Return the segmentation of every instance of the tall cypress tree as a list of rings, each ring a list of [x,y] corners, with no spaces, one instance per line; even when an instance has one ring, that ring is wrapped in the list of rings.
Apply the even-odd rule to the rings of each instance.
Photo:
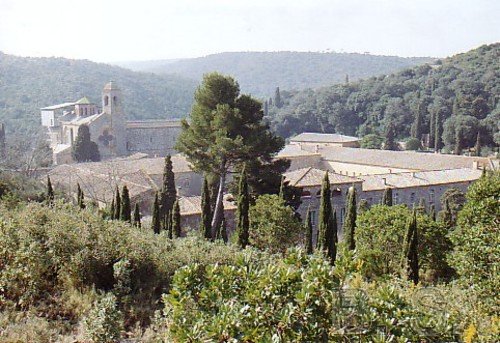
[[[318,237],[317,247],[322,250],[330,258],[330,262],[334,265],[336,254],[336,226],[334,222],[334,217],[332,212],[331,193],[328,172],[326,172],[322,183],[320,203],[320,207],[318,229],[319,232]]]
[[[115,200],[113,197],[111,204],[109,213],[110,219],[114,220],[115,206]]]
[[[246,171],[246,167],[243,167],[239,183],[239,191],[237,211],[238,221],[237,226],[238,238],[238,242],[239,246],[243,249],[249,244],[249,201],[250,203],[249,195],[247,179]]]
[[[227,219],[223,218],[221,226],[221,238],[225,244],[226,242],[227,244],[228,240],[227,227],[226,220]]]
[[[346,211],[346,216],[343,227],[343,233],[345,242],[347,247],[351,250],[355,250],[355,239],[356,219],[357,215],[356,210],[356,191],[354,187],[350,187],[348,193]]]
[[[172,212],[169,212],[164,218],[163,230],[167,231],[168,238],[172,239],[174,238],[172,220]]]
[[[305,249],[307,254],[312,254],[313,252],[313,242],[312,238],[313,232],[312,219],[312,215],[310,211],[309,206],[307,212],[306,217],[305,228],[306,232],[305,239]]]
[[[416,211],[414,210],[411,218],[408,225],[407,239],[406,242],[407,249],[406,251],[408,278],[414,282],[414,284],[418,284],[419,280],[419,268],[418,245],[418,229],[416,215]]]
[[[434,144],[434,149],[437,153],[443,147],[442,142],[442,116],[441,111],[436,112],[435,121],[435,129],[434,140],[435,146]]]
[[[382,204],[388,206],[392,206],[393,204],[393,199],[392,190],[390,187],[386,187],[384,191],[382,200]]]
[[[125,221],[131,223],[131,208],[130,197],[129,193],[128,188],[125,184],[122,189],[121,200],[120,220]]]
[[[395,140],[396,136],[394,124],[390,122],[387,127],[385,132],[384,149],[387,150],[398,150],[398,145],[396,141]]]
[[[430,206],[429,214],[430,218],[434,221],[436,221],[436,213],[435,206],[436,205],[432,204]]]
[[[460,128],[456,128],[455,135],[455,143],[454,154],[457,155],[461,155],[462,151],[464,146],[462,129]]]
[[[133,219],[133,223],[135,227],[141,228],[141,218],[139,205],[138,201],[135,205]]]
[[[281,98],[280,91],[279,87],[276,87],[274,99],[274,104],[277,108],[281,108],[283,105],[282,99]]]
[[[430,113],[429,128],[429,144],[428,148],[434,148],[435,146],[435,122],[436,124],[435,115],[435,110],[432,110]]]
[[[444,207],[440,214],[441,220],[447,229],[451,229],[454,225],[453,213],[452,212],[451,207],[449,203],[449,199],[447,197],[445,200]]]
[[[332,224],[330,234],[328,235],[329,239],[328,250],[328,255],[330,259],[331,264],[334,265],[335,263],[337,251],[338,236],[337,215],[337,211],[333,210]]]
[[[426,214],[426,206],[425,199],[421,197],[417,208],[417,212],[421,214]]]
[[[414,121],[411,128],[411,136],[416,139],[421,140],[422,136],[422,124],[423,120],[422,115],[424,103],[420,101],[417,108],[415,115]]]
[[[77,136],[73,145],[72,146],[72,158],[77,162],[100,161],[100,155],[97,144],[91,140],[91,137],[89,127],[86,125],[80,125],[78,129]]]
[[[281,179],[279,191],[279,197],[284,200],[286,200],[285,197],[285,179],[282,175]]]
[[[211,226],[212,216],[212,211],[210,198],[210,194],[207,177],[205,176],[203,183],[201,198],[201,211],[202,209],[201,218],[201,229],[204,234],[205,239],[212,239],[212,230]]]
[[[80,209],[84,209],[85,208],[84,197],[84,193],[81,188],[79,183],[77,183],[77,205]]]
[[[118,220],[120,219],[121,211],[121,199],[119,190],[117,185],[115,193],[115,209],[113,219]]]
[[[54,201],[54,192],[51,181],[50,176],[47,176],[47,189],[46,200],[48,205],[51,206],[53,205]]]
[[[172,218],[172,226],[173,236],[177,238],[181,236],[181,218],[179,201],[177,198],[176,200],[173,207]]]
[[[159,204],[158,193],[156,193],[153,205],[152,214],[152,220],[151,227],[154,233],[159,234],[161,229],[160,208]]]
[[[480,132],[478,131],[476,139],[475,148],[475,152],[476,156],[481,156],[481,141]]]
[[[175,176],[173,171],[173,167],[170,154],[165,157],[165,162],[164,166],[162,187],[160,191],[159,197],[160,205],[160,212],[161,218],[172,212],[173,205],[176,199],[177,194],[175,184]]]

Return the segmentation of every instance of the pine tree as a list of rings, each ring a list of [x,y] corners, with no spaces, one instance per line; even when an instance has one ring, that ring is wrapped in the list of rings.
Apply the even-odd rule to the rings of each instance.
[[[307,254],[312,254],[313,252],[313,242],[312,238],[313,234],[312,217],[312,213],[311,213],[309,208],[308,208],[306,216],[305,228],[306,232],[305,239],[305,249]]]
[[[47,176],[47,189],[46,200],[48,205],[51,206],[54,204],[54,192],[51,181],[50,176]]]
[[[392,206],[393,204],[393,200],[392,189],[388,187],[384,190],[382,201],[382,204],[388,206]]]
[[[129,193],[128,188],[125,184],[122,189],[121,200],[120,218],[122,221],[126,221],[130,223],[131,223],[131,206]]]
[[[135,205],[133,219],[133,223],[137,228],[141,228],[141,217],[140,212],[139,203],[136,203]]]
[[[395,129],[394,125],[391,121],[387,126],[385,134],[384,147],[385,150],[398,150],[398,145],[395,139],[396,134],[395,133]]]
[[[430,218],[434,221],[436,221],[436,213],[435,206],[436,205],[432,204],[430,206],[429,214]]]
[[[334,222],[334,216],[332,212],[331,193],[328,172],[326,172],[322,183],[320,203],[320,207],[318,229],[319,232],[318,237],[317,248],[322,250],[329,259],[333,266],[336,256],[336,246],[337,238],[336,222]]]
[[[159,204],[158,193],[156,193],[153,205],[152,214],[152,220],[151,227],[154,233],[159,234],[161,229],[160,208]]]
[[[244,166],[240,178],[239,187],[239,191],[237,211],[238,223],[237,222],[238,242],[239,246],[243,249],[249,244],[249,203],[250,201],[249,196],[247,178],[246,173],[246,169]]]
[[[173,208],[172,217],[172,226],[173,236],[177,238],[181,236],[181,218],[179,200],[177,199],[174,204]]]
[[[115,208],[113,216],[113,219],[118,220],[120,219],[121,211],[121,199],[119,190],[117,185],[115,193]]]
[[[475,150],[476,157],[477,156],[481,156],[481,141],[480,132],[478,131],[476,139]]]
[[[282,99],[281,98],[280,91],[279,87],[276,87],[274,99],[274,103],[277,108],[281,108],[283,105]]]
[[[165,156],[165,162],[164,166],[162,187],[159,194],[160,208],[160,215],[162,218],[168,214],[166,213],[172,212],[173,205],[176,199],[177,194],[176,190],[175,181],[175,176],[173,170],[172,160],[170,155]]]
[[[79,125],[77,136],[72,147],[72,158],[77,162],[100,161],[100,155],[97,144],[95,142],[91,141],[91,137],[89,127],[86,125]]]
[[[343,227],[343,233],[346,245],[350,250],[355,250],[355,239],[356,219],[357,215],[356,210],[356,191],[354,187],[351,187],[348,193],[346,211],[346,215]]]
[[[201,231],[204,232],[204,236],[207,240],[212,238],[212,229],[211,224],[212,218],[211,207],[210,194],[207,177],[205,177],[203,183],[201,198],[201,211],[202,209],[201,218]]]
[[[414,210],[411,220],[409,221],[408,228],[406,244],[406,254],[407,262],[408,278],[416,284],[418,284],[419,280],[419,268],[418,245],[418,229],[416,215],[416,211]]]

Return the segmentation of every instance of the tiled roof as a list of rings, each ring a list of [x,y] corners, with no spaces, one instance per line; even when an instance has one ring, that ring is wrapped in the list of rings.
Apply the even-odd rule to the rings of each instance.
[[[325,143],[336,143],[351,142],[358,141],[359,138],[351,136],[347,136],[339,134],[323,133],[316,133],[306,132],[298,135],[290,139],[291,142],[302,142]]]
[[[164,166],[164,158],[148,158],[128,159],[127,158],[97,162],[79,163],[67,165],[60,165],[51,170],[49,174],[54,184],[60,183],[65,188],[73,189],[79,183],[85,193],[95,199],[102,201],[109,201],[113,196],[116,185],[121,189],[124,184],[128,186],[131,198],[138,196],[145,192],[154,191],[159,189],[160,185],[156,185],[152,176],[157,175],[162,175]],[[173,169],[174,173],[190,172],[191,170],[187,161],[182,155],[174,155],[172,158]]]
[[[453,183],[474,181],[481,177],[482,171],[477,169],[463,168],[455,169],[432,171],[412,172],[408,172],[385,174],[359,176],[363,181],[362,187],[363,191],[368,191],[383,190],[388,187],[395,188],[406,188],[422,186],[427,186]]]
[[[315,153],[303,150],[298,144],[287,144],[282,150],[278,152],[279,153],[275,156],[278,158],[297,157],[302,156],[320,156],[320,154],[319,153]]]
[[[126,123],[126,127],[129,128],[152,128],[173,127],[181,127],[181,121],[177,119],[174,119],[170,120],[156,120],[134,121],[127,121]]]
[[[93,103],[86,97],[84,97],[80,99],[76,102],[76,104],[81,105],[89,105]]]
[[[408,151],[397,151],[368,149],[341,147],[325,147],[319,149],[319,153],[328,161],[333,161],[365,165],[378,166],[420,170],[436,170],[466,168],[473,168],[473,161],[478,161],[481,165],[485,165],[489,164],[489,159],[481,157],[473,157],[442,154],[427,153]]]
[[[284,174],[285,180],[289,182],[290,185],[298,187],[305,187],[318,186],[322,184],[323,179],[325,175],[325,171],[310,167],[295,170]],[[357,182],[361,182],[361,180],[357,178],[343,175],[335,173],[329,172],[328,174],[329,176],[330,184],[341,184]]]
[[[179,197],[179,203],[181,215],[192,215],[201,214],[201,196],[191,196],[187,197]],[[237,206],[231,194],[225,194],[223,203],[224,207],[224,210],[236,210]]]

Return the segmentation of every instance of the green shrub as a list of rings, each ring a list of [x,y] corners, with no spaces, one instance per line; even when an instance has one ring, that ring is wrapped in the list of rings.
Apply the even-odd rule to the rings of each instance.
[[[91,342],[100,343],[108,343],[117,342],[120,337],[123,330],[123,318],[122,314],[117,307],[116,298],[113,294],[108,293],[96,302],[84,320],[85,335]]]

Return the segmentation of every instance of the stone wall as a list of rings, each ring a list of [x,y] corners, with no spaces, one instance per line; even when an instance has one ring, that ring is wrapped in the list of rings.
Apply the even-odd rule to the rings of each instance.
[[[132,154],[138,152],[147,153],[149,156],[154,157],[166,156],[168,154],[175,154],[176,152],[174,148],[177,138],[181,131],[181,127],[174,126],[168,127],[163,127],[127,127],[126,132],[126,142],[128,154]]]

